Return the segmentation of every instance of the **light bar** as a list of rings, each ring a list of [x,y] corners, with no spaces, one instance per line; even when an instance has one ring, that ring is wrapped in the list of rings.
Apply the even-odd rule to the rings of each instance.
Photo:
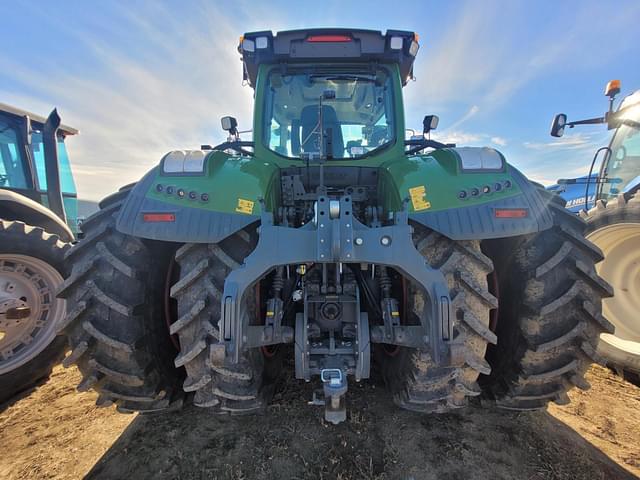
[[[312,35],[307,38],[306,42],[317,43],[321,43],[342,42],[351,42],[352,38],[347,35]]]
[[[240,38],[238,49],[243,61],[243,79],[255,88],[257,84],[258,71],[261,65],[279,65],[285,63],[312,63],[316,61],[332,61],[345,58],[364,63],[393,63],[399,66],[403,86],[412,78],[413,64],[419,47],[418,37],[414,32],[402,30],[388,30],[384,33],[376,30],[316,28],[298,30],[282,31],[274,34],[270,31],[247,32]]]

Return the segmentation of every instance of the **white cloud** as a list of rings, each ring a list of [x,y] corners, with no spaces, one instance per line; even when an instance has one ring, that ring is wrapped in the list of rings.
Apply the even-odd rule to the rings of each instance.
[[[557,179],[558,177],[551,174],[547,174],[533,171],[526,171],[526,175],[528,179],[541,184],[545,186],[549,186],[557,183]]]
[[[575,134],[567,135],[548,142],[524,142],[523,146],[528,149],[542,151],[571,150],[593,149],[596,144],[595,139],[593,134],[577,133]]]
[[[488,136],[469,132],[448,130],[438,133],[434,132],[432,135],[433,139],[443,143],[454,143],[459,146],[466,145],[478,145]]]
[[[480,109],[477,105],[472,105],[470,108],[463,116],[448,127],[447,130],[454,130],[460,127],[464,123],[468,120],[473,117],[478,113]]]
[[[485,146],[490,143],[502,147],[507,145],[507,140],[498,136],[493,136],[485,133],[467,132],[469,131],[447,129],[440,132],[433,132],[432,137],[433,139],[443,143],[454,143],[459,146]]]

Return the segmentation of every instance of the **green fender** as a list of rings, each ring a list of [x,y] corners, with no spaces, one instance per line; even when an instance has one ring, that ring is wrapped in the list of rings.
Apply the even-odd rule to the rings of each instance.
[[[501,238],[542,231],[551,227],[553,220],[546,201],[542,198],[540,189],[530,182],[515,168],[507,163],[501,153],[489,148],[466,147],[436,150],[427,154],[411,156],[399,161],[390,161],[381,166],[379,190],[386,211],[396,211],[402,208],[402,202],[406,201],[410,219],[455,240]]]
[[[169,154],[165,155],[159,166],[150,171],[131,191],[127,197],[117,220],[116,227],[121,232],[143,238],[169,241],[203,243],[217,242],[246,226],[259,220],[263,208],[271,212],[276,206],[276,200],[279,196],[278,167],[270,162],[262,162],[252,157],[236,156],[218,151],[206,153],[203,172],[197,173],[167,173],[163,171],[164,162]]]

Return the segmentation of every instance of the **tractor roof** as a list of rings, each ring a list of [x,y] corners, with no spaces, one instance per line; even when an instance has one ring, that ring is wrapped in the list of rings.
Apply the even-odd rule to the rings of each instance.
[[[619,107],[619,109],[627,108],[636,104],[640,104],[640,90],[638,90],[630,94],[623,99]]]
[[[373,62],[399,65],[403,86],[412,77],[413,63],[419,47],[418,37],[414,32],[395,30],[387,30],[384,34],[380,31],[370,30],[335,28],[321,28],[317,29],[294,30],[278,32],[275,36],[271,31],[250,32],[241,37],[238,49],[242,56],[244,68],[244,79],[255,88],[259,64],[304,63],[369,63]]]
[[[39,115],[8,105],[9,104],[0,103],[0,113],[7,113],[14,116],[22,118],[23,117],[28,116],[31,121],[37,123],[44,125],[46,121],[46,117]],[[65,135],[74,135],[79,133],[78,130],[69,126],[61,124],[59,130]]]

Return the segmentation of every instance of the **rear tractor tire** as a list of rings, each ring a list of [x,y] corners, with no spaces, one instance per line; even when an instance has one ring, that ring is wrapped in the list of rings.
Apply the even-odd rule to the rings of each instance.
[[[49,234],[40,227],[30,226],[18,221],[0,221],[0,403],[6,402],[19,393],[30,389],[49,377],[53,368],[64,356],[66,344],[64,338],[56,337],[57,325],[65,315],[65,301],[55,297],[56,292],[63,280],[63,255],[70,245],[62,242],[57,235]]]
[[[378,358],[386,384],[398,406],[412,411],[439,413],[466,406],[468,398],[480,395],[481,391],[477,384],[478,375],[490,373],[490,367],[484,358],[488,344],[496,344],[496,335],[489,330],[490,310],[497,308],[497,299],[488,291],[487,277],[493,270],[493,262],[480,251],[480,243],[476,241],[453,241],[438,233],[415,225],[414,241],[416,247],[431,267],[440,269],[447,280],[455,315],[454,341],[464,346],[464,365],[457,367],[439,367],[427,352],[412,348],[400,348],[392,354],[379,353]],[[417,313],[425,300],[421,291],[409,287],[407,309]]]
[[[240,266],[257,244],[256,231],[244,229],[216,244],[186,244],[177,250],[175,259],[180,268],[180,279],[171,288],[171,296],[177,300],[178,318],[171,326],[171,333],[179,337],[181,350],[175,361],[175,366],[186,368],[187,376],[183,386],[185,391],[194,393],[194,405],[202,407],[212,407],[216,413],[243,414],[259,412],[265,408],[273,393],[275,378],[279,369],[272,364],[278,359],[267,360],[260,349],[254,348],[245,352],[238,364],[227,363],[221,366],[211,363],[210,348],[219,338],[218,322],[221,316],[221,300],[224,288],[224,282],[229,273]],[[250,323],[259,322],[255,298],[247,293],[243,299],[246,314],[251,316]]]
[[[172,251],[169,247],[145,242],[117,231],[114,226],[122,203],[127,194],[126,190],[109,197],[101,203],[101,210],[82,223],[84,238],[67,252],[66,259],[72,269],[58,294],[67,300],[67,315],[61,327],[70,342],[71,352],[62,363],[66,368],[75,363],[84,376],[77,390],[85,391],[91,388],[99,393],[96,405],[105,407],[115,404],[120,412],[152,412],[180,408],[184,396],[181,386],[184,372],[171,364],[176,351],[171,342],[164,314],[164,287]]]
[[[492,367],[491,375],[481,377],[485,400],[501,408],[513,410],[543,410],[550,401],[560,404],[568,403],[567,391],[574,386],[584,389],[590,388],[583,376],[592,362],[602,363],[602,358],[596,351],[599,335],[603,332],[613,332],[613,327],[601,314],[601,300],[612,295],[612,288],[596,274],[595,264],[603,259],[599,249],[584,238],[585,222],[564,208],[564,201],[559,197],[541,189],[540,194],[547,201],[554,220],[553,228],[521,238],[485,242],[485,251],[495,262],[500,303],[496,331],[499,343],[489,349],[487,358]]]
[[[598,274],[613,286],[616,295],[603,301],[603,314],[615,327],[615,334],[607,333],[601,335],[597,350],[606,360],[607,364],[623,376],[640,386],[640,193],[634,195],[622,194],[609,201],[598,200],[595,207],[586,212],[582,210],[581,215],[587,222],[586,238],[602,250],[605,258],[597,267]]]

